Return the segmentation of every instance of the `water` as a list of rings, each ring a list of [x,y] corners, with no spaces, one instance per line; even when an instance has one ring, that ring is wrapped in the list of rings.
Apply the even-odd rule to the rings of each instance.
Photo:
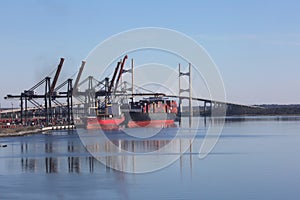
[[[107,167],[95,159],[86,150],[75,131],[55,131],[50,134],[42,134],[20,137],[0,138],[0,143],[9,145],[5,148],[0,148],[0,199],[300,199],[300,118],[296,117],[283,118],[277,117],[257,118],[253,117],[245,119],[232,118],[226,122],[220,139],[212,153],[202,160],[198,159],[199,145],[204,140],[205,127],[201,124],[193,144],[177,161],[167,167],[151,173],[136,174],[120,172]],[[165,129],[159,134],[146,141],[134,140],[129,136],[119,133],[108,134],[112,142],[129,151],[142,152],[151,152],[166,144],[172,144],[170,155],[178,155],[178,145],[191,139],[188,134],[181,137],[173,143],[169,142],[174,138],[174,128],[172,129]],[[139,164],[136,156],[116,152],[110,153],[105,162],[131,169]],[[92,138],[98,136],[91,133],[84,133],[88,137]],[[100,148],[96,151],[101,155],[107,151]]]

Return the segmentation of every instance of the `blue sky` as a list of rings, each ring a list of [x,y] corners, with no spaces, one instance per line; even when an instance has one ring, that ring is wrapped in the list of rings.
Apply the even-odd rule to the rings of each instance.
[[[67,78],[76,72],[81,62],[97,44],[114,34],[134,28],[145,27],[160,27],[173,29],[183,33],[193,38],[206,49],[219,68],[225,84],[227,97],[229,101],[247,104],[274,103],[286,104],[295,103],[300,103],[300,93],[298,92],[300,83],[300,28],[299,24],[300,18],[299,1],[240,1],[236,0],[222,1],[125,1],[75,1],[59,0],[55,1],[33,0],[22,1],[8,0],[0,2],[0,21],[1,25],[0,50],[1,60],[0,101],[3,108],[11,103],[2,98],[9,93],[16,94],[32,86],[55,69],[61,56],[66,58],[62,78]]]

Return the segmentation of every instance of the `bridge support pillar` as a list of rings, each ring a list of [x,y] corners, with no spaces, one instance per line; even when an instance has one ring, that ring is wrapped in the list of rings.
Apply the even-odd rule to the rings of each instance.
[[[192,123],[193,112],[192,103],[192,74],[191,69],[192,67],[190,62],[189,65],[189,72],[185,73],[181,72],[181,67],[179,63],[179,110],[178,114],[179,118],[179,124],[181,127],[181,122],[182,106],[182,102],[181,93],[185,92],[189,92],[189,126],[191,129]],[[189,88],[187,89],[181,89],[181,76],[189,76]]]

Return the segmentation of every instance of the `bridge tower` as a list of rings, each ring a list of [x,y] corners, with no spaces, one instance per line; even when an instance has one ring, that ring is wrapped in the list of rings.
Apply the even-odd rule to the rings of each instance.
[[[191,127],[192,123],[193,112],[192,105],[192,78],[191,63],[189,63],[189,71],[185,73],[183,72],[181,72],[181,66],[179,63],[179,109],[178,114],[179,120],[179,124],[181,127],[181,123],[182,107],[182,102],[181,93],[185,92],[189,92],[189,127]],[[187,89],[182,89],[181,86],[181,77],[184,76],[189,76],[189,85]]]

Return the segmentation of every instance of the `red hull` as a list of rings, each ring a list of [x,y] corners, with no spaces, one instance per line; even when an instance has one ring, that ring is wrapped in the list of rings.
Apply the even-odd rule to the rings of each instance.
[[[111,130],[117,130],[119,129],[119,125],[125,120],[125,117],[123,116],[119,118],[113,118],[103,119],[95,117],[91,118],[87,118],[86,124],[86,128],[89,129],[94,129]]]
[[[174,120],[170,120],[172,119],[168,120],[159,120],[143,121],[129,121],[128,124],[128,128],[132,128],[145,127],[160,128],[175,127]]]
[[[86,128],[90,130],[100,129],[105,130],[119,130],[120,126],[120,125],[125,119],[125,117],[118,118],[112,119],[100,119],[95,117],[93,118],[87,118]],[[127,127],[130,128],[134,128],[145,127],[150,128],[148,127],[157,128],[162,128],[175,127],[174,120],[153,120],[149,121],[129,121]]]

